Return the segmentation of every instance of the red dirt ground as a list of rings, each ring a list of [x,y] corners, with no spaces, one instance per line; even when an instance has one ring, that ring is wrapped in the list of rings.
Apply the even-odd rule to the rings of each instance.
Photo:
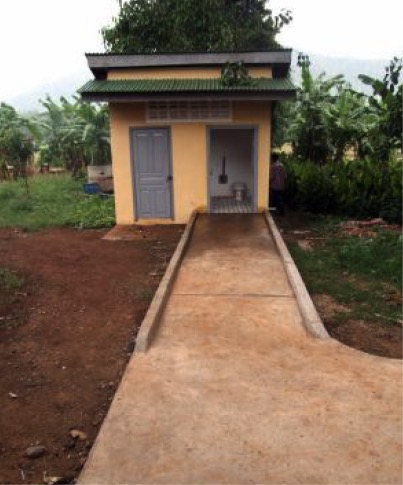
[[[78,231],[67,229],[55,229],[31,233],[14,230],[0,230],[0,268],[5,267],[24,277],[25,283],[16,296],[14,304],[4,304],[0,295],[0,429],[0,483],[42,483],[50,477],[63,478],[58,483],[71,483],[79,474],[105,415],[134,346],[136,333],[161,277],[184,227],[176,226],[156,226],[139,229],[129,241],[106,241],[101,239],[106,231]],[[315,301],[329,331],[347,344],[380,355],[395,357],[401,346],[401,329],[379,328],[372,334],[364,321],[349,322],[348,328],[332,328],[334,302],[319,295]],[[24,456],[26,448],[37,444],[46,446],[47,454],[33,461]],[[72,429],[83,431],[88,437],[82,440],[69,436]],[[294,221],[293,229],[307,229],[300,221]],[[310,234],[297,234],[298,241]]]
[[[0,483],[41,483],[49,477],[62,477],[61,483],[70,483],[78,476],[108,408],[134,345],[136,333],[165,268],[184,227],[172,226],[154,226],[140,230],[136,241],[107,241],[100,239],[107,231],[91,230],[81,232],[68,229],[55,229],[26,234],[17,230],[0,230],[0,267],[5,267],[24,277],[25,281],[13,305],[0,304],[0,363],[2,370],[0,377]],[[27,447],[38,444],[46,446],[46,456],[32,460],[24,456]],[[69,436],[72,429],[80,430],[88,436],[84,440]]]

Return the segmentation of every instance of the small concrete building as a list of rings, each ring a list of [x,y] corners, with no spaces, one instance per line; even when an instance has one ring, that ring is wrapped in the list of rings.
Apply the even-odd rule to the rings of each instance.
[[[295,88],[288,78],[291,56],[290,48],[260,52],[127,55],[103,54],[86,54],[88,64],[95,78],[78,90],[84,100],[109,102],[110,111],[112,160],[115,192],[117,224],[172,223],[185,223],[194,209],[211,213],[242,212],[257,212],[267,209],[271,140],[272,110],[275,102],[295,98]],[[222,67],[228,63],[242,62],[248,73],[249,82],[230,84],[222,81]]]

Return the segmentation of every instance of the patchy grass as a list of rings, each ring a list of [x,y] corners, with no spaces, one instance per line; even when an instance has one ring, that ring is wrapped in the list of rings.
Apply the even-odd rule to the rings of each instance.
[[[155,291],[150,287],[141,287],[143,288],[138,288],[136,292],[136,296],[139,300],[150,301],[153,299]]]
[[[24,278],[18,275],[14,272],[4,267],[0,267],[0,295],[4,294],[3,298],[0,297],[0,303],[5,302],[9,303],[13,301],[15,296],[15,292],[21,289],[24,283]]]
[[[20,304],[25,295],[22,291],[25,284],[25,278],[5,267],[0,267],[0,329],[10,328],[19,326],[25,323],[26,317],[26,313]]]
[[[402,317],[401,301],[402,281],[402,235],[382,228],[374,228],[371,237],[344,236],[339,230],[341,220],[333,217],[312,218],[308,216],[303,221],[313,244],[310,250],[305,250],[299,246],[295,239],[306,236],[304,232],[296,229],[297,234],[293,240],[287,237],[287,232],[291,232],[292,224],[288,221],[280,223],[286,233],[289,249],[302,275],[310,293],[330,295],[337,303],[349,305],[351,311],[337,313],[334,319],[342,321],[353,318],[382,322],[400,326]]]
[[[331,252],[339,267],[363,279],[369,283],[373,283],[379,286],[379,282],[391,285],[402,290],[402,236],[385,230],[379,229],[373,237],[365,238],[350,237],[342,238],[336,237],[328,242],[327,247]]]
[[[310,293],[325,294],[329,295],[339,303],[349,305],[351,311],[347,313],[343,312],[335,314],[335,319],[339,321],[352,318],[363,319],[367,321],[381,321],[391,324],[400,324],[401,316],[401,306],[399,302],[399,296],[393,299],[393,295],[398,295],[398,288],[389,282],[396,280],[401,272],[400,268],[396,274],[391,274],[380,267],[371,271],[365,265],[365,256],[362,260],[358,258],[350,268],[348,264],[348,258],[342,258],[346,252],[350,255],[357,251],[360,255],[359,250],[351,240],[344,243],[336,238],[319,248],[309,251],[304,251],[295,243],[289,244],[289,249],[302,275]],[[399,260],[400,255],[395,254],[394,261]],[[352,245],[355,249],[350,252]]]
[[[98,196],[89,196],[84,194],[82,190],[83,181],[75,180],[68,174],[53,175],[44,174],[29,178],[29,192],[22,181],[9,181],[0,183],[0,227],[19,227],[26,230],[34,230],[47,227],[66,226],[71,226],[79,228],[90,228],[111,227],[115,224],[114,211],[114,197],[108,197],[104,199]]]

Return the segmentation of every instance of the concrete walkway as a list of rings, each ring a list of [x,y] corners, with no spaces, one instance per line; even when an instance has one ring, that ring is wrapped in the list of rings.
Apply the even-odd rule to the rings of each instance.
[[[131,359],[120,387],[79,482],[83,484],[147,483],[186,484],[356,484],[402,484],[402,376],[400,362],[368,355],[346,347],[331,339],[316,339],[306,335],[297,305],[281,262],[262,216],[248,215],[200,216],[167,305],[156,339],[147,353],[137,354]]]

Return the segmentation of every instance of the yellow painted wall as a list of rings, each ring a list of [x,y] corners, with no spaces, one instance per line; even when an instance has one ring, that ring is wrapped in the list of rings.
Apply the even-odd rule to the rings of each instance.
[[[174,123],[170,124],[173,178],[174,220],[140,220],[139,223],[186,223],[193,209],[205,210],[207,206],[207,127],[210,123]],[[134,197],[132,179],[129,130],[134,127],[157,127],[157,124],[146,123],[146,111],[145,103],[110,103],[111,138],[117,224],[131,224],[135,222]],[[233,102],[233,122],[214,123],[213,127],[239,125],[244,127],[249,126],[258,126],[258,206],[260,210],[267,208],[267,202],[269,170],[271,107],[269,102]],[[167,127],[166,123],[160,126]]]
[[[114,179],[116,220],[118,224],[132,224],[135,218],[133,189],[131,163],[129,132],[129,127],[144,126],[145,114],[145,103],[110,103],[111,146],[113,175]]]
[[[205,124],[201,123],[193,124],[173,124],[171,133],[172,141],[174,203],[175,222],[187,222],[191,212],[195,209],[205,210],[207,206],[207,166],[206,143],[207,137]]]
[[[216,67],[196,68],[192,67],[182,68],[179,67],[175,68],[169,68],[163,69],[159,68],[131,69],[117,69],[108,71],[107,79],[109,80],[140,79],[188,79],[199,78],[203,79],[214,78],[219,78],[221,74],[221,67]],[[272,78],[272,72],[271,67],[265,67],[251,67],[247,69],[251,77],[263,77]]]
[[[270,156],[270,152],[271,142],[270,138],[271,128],[271,102],[253,102],[246,101],[233,103],[233,124],[249,124],[258,126],[258,191],[257,202],[259,211],[267,209],[268,199],[269,178]]]

